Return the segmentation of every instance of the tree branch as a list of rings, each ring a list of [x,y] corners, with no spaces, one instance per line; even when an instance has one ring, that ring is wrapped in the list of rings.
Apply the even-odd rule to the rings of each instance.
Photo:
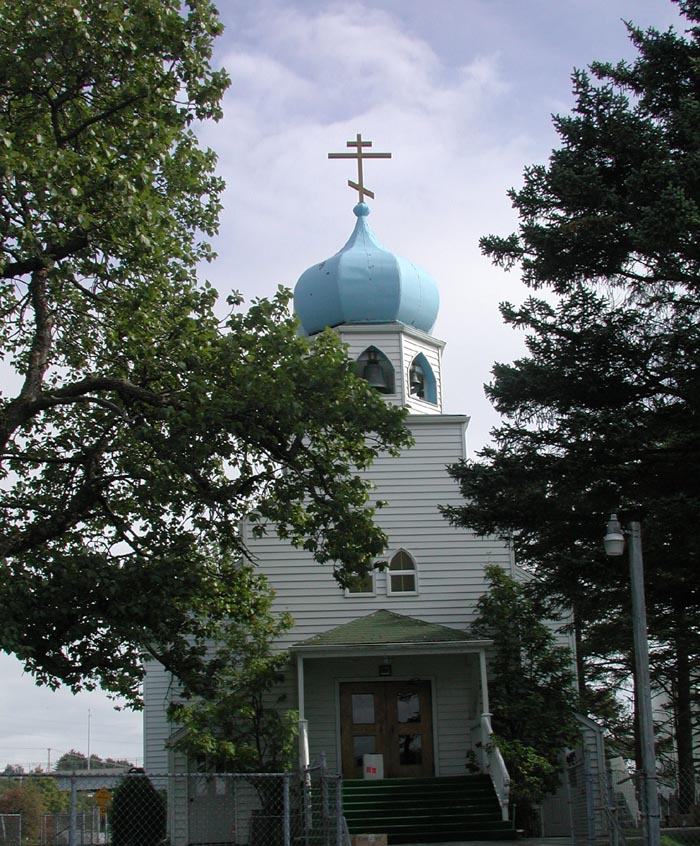
[[[97,478],[96,471],[99,465],[99,458],[103,454],[105,445],[101,442],[85,455],[83,480],[75,494],[71,497],[62,511],[54,511],[47,519],[33,522],[21,531],[10,532],[0,540],[0,558],[22,554],[40,545],[59,537],[70,529],[75,527],[95,506],[97,494],[105,486],[105,481]]]
[[[86,248],[89,243],[87,232],[74,232],[72,236],[64,243],[60,245],[49,245],[43,253],[37,256],[19,261],[10,262],[2,266],[0,273],[0,278],[10,279],[30,273],[36,273],[45,270],[50,263],[58,262]]]

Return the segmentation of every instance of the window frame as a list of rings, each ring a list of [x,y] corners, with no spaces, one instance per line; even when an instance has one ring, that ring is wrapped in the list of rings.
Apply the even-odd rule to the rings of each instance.
[[[386,568],[387,584],[387,595],[394,596],[414,596],[419,594],[419,588],[418,567],[416,559],[409,551],[401,547],[392,555]],[[414,590],[394,590],[392,576],[405,576],[409,575],[413,576],[414,582]],[[413,566],[409,569],[391,570],[391,563],[401,554],[408,557]]]
[[[344,588],[344,596],[352,598],[363,597],[367,598],[376,597],[377,594],[376,589],[376,570],[372,570],[368,575],[371,580],[371,586],[370,590],[362,591],[353,591],[349,588]]]

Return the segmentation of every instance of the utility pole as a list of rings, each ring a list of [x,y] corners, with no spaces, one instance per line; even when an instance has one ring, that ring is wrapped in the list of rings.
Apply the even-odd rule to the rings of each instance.
[[[647,831],[649,846],[660,846],[660,819],[654,738],[647,630],[641,534],[641,528],[638,520],[634,519],[628,522],[629,542],[629,558],[632,588],[633,632],[634,637],[636,686],[637,705],[640,717],[641,746],[646,795]]]
[[[624,528],[615,514],[611,514],[604,540],[606,555],[619,557],[623,553],[626,535],[628,539],[632,606],[633,635],[635,664],[635,694],[639,723],[643,783],[640,791],[644,799],[644,817],[646,822],[645,841],[646,846],[660,846],[660,817],[657,778],[649,662],[649,652],[644,581],[644,575],[640,521],[637,513],[638,509],[633,509],[626,518],[627,524]]]

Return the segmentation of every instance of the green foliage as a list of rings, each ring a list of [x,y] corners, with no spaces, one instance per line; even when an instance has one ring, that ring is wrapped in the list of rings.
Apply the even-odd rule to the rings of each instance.
[[[285,708],[275,689],[284,678],[283,671],[290,661],[287,652],[271,652],[272,644],[292,626],[290,615],[277,616],[271,611],[272,593],[266,587],[262,576],[255,576],[259,604],[255,618],[241,625],[232,620],[223,625],[218,639],[207,659],[206,684],[195,691],[187,689],[182,699],[169,707],[169,718],[183,728],[173,746],[185,752],[207,772],[286,772],[293,766],[294,760],[297,713]]]
[[[39,786],[36,779],[26,779],[21,782],[2,779],[0,783],[0,814],[20,814],[22,819],[22,841],[28,844],[40,842],[41,834],[41,818],[43,814],[48,812],[48,806],[45,800],[43,791]]]
[[[476,637],[493,639],[493,653],[489,693],[493,718],[494,741],[500,749],[511,777],[511,800],[520,807],[538,802],[558,786],[562,751],[577,742],[575,675],[571,651],[558,643],[546,620],[557,618],[540,601],[527,583],[520,583],[496,566],[488,566],[485,571],[491,588],[478,599],[476,619],[471,630]]]
[[[85,770],[88,763],[86,755],[78,751],[71,749],[70,751],[61,755],[56,762],[54,768],[57,771],[62,771]],[[110,758],[103,759],[93,753],[90,756],[90,769],[108,769],[112,768],[123,769],[127,769],[134,765],[126,759],[121,759],[117,760]]]
[[[32,782],[41,794],[43,808],[42,813],[46,814],[67,813],[70,808],[70,790],[61,790],[53,778],[48,777],[46,778],[38,778],[32,779]]]
[[[393,451],[408,442],[401,410],[388,407],[364,381],[356,378],[336,337],[326,334],[312,344],[298,336],[285,291],[242,312],[238,298],[229,299],[230,313],[221,319],[212,287],[196,280],[197,265],[213,256],[205,239],[216,231],[222,181],[214,174],[215,154],[200,148],[191,128],[193,121],[218,117],[227,75],[210,67],[212,41],[222,27],[209,0],[81,0],[0,0],[0,53],[4,56],[0,93],[0,348],[14,391],[0,397],[0,649],[15,653],[40,683],[77,689],[100,686],[138,705],[143,655],[154,657],[181,679],[200,669],[206,642],[219,620],[253,616],[256,600],[227,555],[245,556],[239,521],[254,509],[259,532],[269,525],[334,568],[341,583],[368,570],[383,550],[386,538],[374,524],[369,485],[356,476],[381,450]]]
[[[553,791],[559,783],[559,767],[527,743],[494,735],[494,742],[501,752],[511,778],[511,801],[518,809],[523,810],[541,802],[545,796]]]
[[[146,775],[132,774],[125,777],[116,787],[112,796],[110,814],[110,821],[113,846],[158,846],[165,841],[166,829],[166,807],[164,798],[154,787]]]
[[[608,513],[626,506],[643,505],[644,550],[649,628],[661,656],[669,647],[675,658],[657,662],[659,684],[675,691],[689,687],[688,667],[700,654],[700,541],[694,526],[700,506],[700,146],[700,3],[683,0],[678,4],[691,25],[686,35],[628,27],[638,54],[632,63],[597,63],[573,74],[574,112],[553,119],[561,142],[547,162],[526,168],[522,187],[509,192],[520,221],[516,234],[482,238],[482,250],[504,269],[517,267],[534,294],[518,307],[505,302],[501,311],[507,324],[527,333],[527,355],[512,364],[496,363],[487,393],[505,420],[494,432],[495,446],[483,450],[476,461],[451,468],[466,498],[463,507],[447,510],[452,520],[483,534],[495,532],[510,538],[519,561],[536,572],[545,590],[574,607],[582,678],[600,675],[588,703],[600,702],[600,686],[612,681],[594,666],[621,657],[629,674],[631,621],[626,563],[606,560],[600,543]]]

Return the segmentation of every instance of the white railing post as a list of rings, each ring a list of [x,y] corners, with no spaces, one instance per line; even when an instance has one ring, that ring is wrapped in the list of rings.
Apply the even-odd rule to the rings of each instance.
[[[481,732],[481,736],[480,740],[482,752],[482,761],[483,759],[482,770],[485,772],[489,772],[489,749],[491,742],[491,715],[487,713],[483,713],[480,722]]]
[[[306,833],[307,841],[313,826],[312,803],[312,788],[310,768],[310,760],[308,736],[308,721],[301,718],[298,722],[299,762],[303,780],[304,808],[304,824]]]
[[[309,744],[308,733],[308,720],[304,719],[298,719],[298,735],[299,759],[300,769],[304,770],[308,768],[310,764]]]
[[[491,723],[490,714],[485,713],[481,715],[482,735],[482,741],[487,757],[487,770],[491,777],[501,807],[502,819],[507,821],[509,817],[510,778],[500,750],[494,744],[492,738],[493,733]]]

